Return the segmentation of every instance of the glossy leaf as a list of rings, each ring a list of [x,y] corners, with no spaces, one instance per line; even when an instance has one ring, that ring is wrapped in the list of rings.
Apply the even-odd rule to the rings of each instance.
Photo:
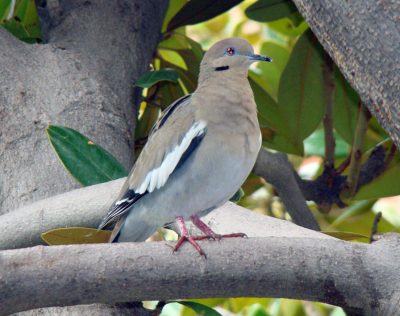
[[[50,125],[46,130],[47,134],[52,145],[59,158],[64,166],[75,179],[84,186],[88,186],[113,180],[126,176],[128,173],[122,165],[107,151],[78,132],[70,128]]]
[[[178,80],[179,76],[177,72],[173,69],[170,69],[166,68],[168,69],[163,69],[156,71],[151,71],[147,72],[143,75],[136,81],[135,85],[144,88],[148,88],[161,81],[171,81],[176,83]]]
[[[178,13],[187,2],[189,0],[172,0],[174,1],[169,1],[169,5],[166,13],[164,19],[162,27],[162,33],[164,33],[166,31],[168,24],[173,17]]]
[[[261,22],[267,22],[277,20],[288,16],[293,13],[297,11],[297,8],[291,0],[258,0],[257,2],[250,6],[245,10],[246,15],[251,19]]]
[[[304,21],[297,25],[293,20],[288,17],[287,18],[283,18],[275,21],[268,22],[268,28],[275,33],[275,36],[282,35],[289,37],[294,38],[303,34],[308,28],[308,24]]]
[[[264,42],[261,49],[260,54],[268,56],[272,58],[274,62],[270,63],[260,62],[257,64],[257,68],[261,71],[261,76],[266,83],[266,89],[270,94],[276,98],[278,93],[278,89],[281,76],[289,58],[289,49],[282,46],[272,42]]]
[[[107,243],[111,235],[111,231],[105,230],[98,230],[93,228],[79,227],[69,227],[65,228],[59,228],[51,230],[41,234],[41,238],[49,245],[62,245],[79,244],[102,243]]]
[[[319,125],[324,114],[325,108],[324,90],[322,68],[324,64],[322,48],[310,31],[300,37],[293,50],[288,63],[282,75],[279,87],[278,98],[279,109],[285,119],[287,127],[284,131],[287,138],[291,140],[297,149],[302,147],[304,139],[310,135]]]
[[[334,231],[323,231],[321,232],[332,237],[343,240],[348,241],[363,238],[370,238],[367,236],[362,234],[350,232]]]
[[[0,6],[0,24],[16,37],[26,42],[30,43],[34,43],[40,41],[41,37],[41,32],[39,20],[34,0],[16,0],[15,5],[13,11],[10,5],[12,1],[5,1],[3,0]]]
[[[286,121],[280,112],[280,108],[274,100],[263,88],[256,80],[258,80],[254,74],[250,73],[249,81],[252,88],[257,106],[259,122],[262,129],[267,127],[272,134],[269,133],[267,139],[262,132],[263,140],[263,145],[269,148],[289,153],[302,155],[303,151],[303,144],[295,144],[291,139],[286,136],[285,131],[287,128]]]
[[[196,314],[196,315],[203,316],[222,316],[220,313],[213,309],[207,306],[196,302],[190,301],[172,301],[178,303],[187,307],[193,310]]]
[[[170,31],[179,27],[186,25],[191,25],[199,23],[210,19],[230,9],[234,6],[241,2],[243,0],[226,0],[222,1],[208,0],[191,0],[172,18],[167,27],[167,31]]]
[[[164,109],[179,98],[187,94],[185,92],[182,88],[180,84],[176,84],[169,82],[161,82],[159,85],[159,91],[160,103],[163,109]],[[197,79],[187,76],[191,73],[179,67],[174,67],[175,71],[181,76],[181,80],[189,87],[195,85],[194,79],[197,83]],[[161,59],[160,62],[161,67],[167,66],[171,65],[171,64]]]
[[[321,128],[312,133],[308,138],[304,140],[304,147],[306,156],[312,156],[314,155],[323,157],[325,154],[325,137],[324,132]],[[336,142],[335,151],[335,158],[345,158],[349,155],[350,151],[350,146],[340,137],[338,133],[334,132],[335,142]]]
[[[354,203],[348,207],[333,221],[329,227],[331,229],[336,227],[345,221],[352,217],[370,212],[372,208],[376,201],[375,199],[371,200],[368,200],[358,201]]]
[[[352,88],[337,68],[335,66],[335,86],[333,114],[334,116],[334,126],[336,130],[343,138],[347,143],[352,144],[356,126],[358,111],[358,106],[359,98],[356,92]]]

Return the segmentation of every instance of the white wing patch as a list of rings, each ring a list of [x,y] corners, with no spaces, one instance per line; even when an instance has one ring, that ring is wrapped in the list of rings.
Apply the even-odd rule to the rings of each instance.
[[[147,191],[150,193],[157,189],[161,188],[167,181],[167,180],[170,175],[175,169],[179,162],[182,156],[188,148],[195,137],[202,135],[205,131],[207,125],[205,121],[200,120],[200,121],[195,122],[185,135],[180,144],[179,144],[169,153],[166,156],[159,167],[150,171],[146,176],[144,180],[134,192],[138,194],[142,194]]]

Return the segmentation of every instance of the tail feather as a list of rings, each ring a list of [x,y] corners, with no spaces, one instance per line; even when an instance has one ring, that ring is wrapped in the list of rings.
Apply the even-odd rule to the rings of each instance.
[[[120,219],[115,226],[112,234],[110,238],[110,242],[137,242],[144,241],[148,238],[155,233],[159,226],[155,226],[137,217],[130,216],[130,217]]]

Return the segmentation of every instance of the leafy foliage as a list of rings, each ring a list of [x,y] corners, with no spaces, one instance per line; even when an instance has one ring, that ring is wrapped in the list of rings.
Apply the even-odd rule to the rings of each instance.
[[[287,17],[291,14],[297,11],[297,8],[291,0],[258,0],[257,2],[247,8],[245,12],[247,16],[251,19],[261,22],[266,22],[278,20],[282,18]]]
[[[19,39],[29,43],[41,42],[41,32],[40,25],[34,0],[2,0],[0,3],[0,25],[2,26]]]
[[[228,10],[243,0],[226,0],[222,1],[206,0],[192,0],[187,3],[171,20],[167,28],[167,31],[170,31],[182,26],[194,24],[202,22],[212,18]]]
[[[161,81],[165,81],[178,82],[179,74],[173,69],[172,69],[165,68],[157,71],[150,71],[143,74],[141,78],[140,78],[136,81],[135,85],[142,88],[148,88]]]

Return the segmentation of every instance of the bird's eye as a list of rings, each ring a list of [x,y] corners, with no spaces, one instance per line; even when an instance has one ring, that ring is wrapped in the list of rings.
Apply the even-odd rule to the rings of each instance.
[[[233,56],[235,53],[235,49],[231,47],[230,47],[226,49],[226,55],[231,56]]]

